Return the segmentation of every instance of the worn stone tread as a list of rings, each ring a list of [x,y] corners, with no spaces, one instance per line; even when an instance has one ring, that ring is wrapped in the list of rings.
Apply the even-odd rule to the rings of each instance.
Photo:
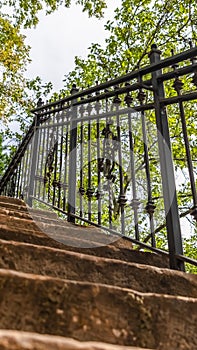
[[[28,214],[27,211],[27,206],[26,208],[25,203],[21,204],[22,203],[15,204],[7,202],[1,202],[1,199],[0,202],[0,206],[2,214],[3,214],[4,210],[5,211],[12,213],[16,213],[16,217],[18,213],[27,214]]]
[[[48,208],[48,210],[40,209],[36,208],[32,208],[27,205],[23,200],[11,197],[1,196],[0,194],[0,206],[3,210],[3,208],[7,209],[11,211],[15,211],[16,213],[21,211],[24,212],[29,212],[27,213],[31,215],[32,212],[33,216],[35,214],[41,216],[47,216],[52,217],[57,219],[58,217],[55,211]]]
[[[141,251],[139,253],[133,250],[132,242],[123,238],[118,239],[113,236],[108,237],[106,242],[106,236],[100,229],[93,227],[82,227],[77,225],[73,225],[62,220],[56,220],[57,214],[53,211],[43,211],[43,216],[40,215],[43,210],[30,208],[21,200],[0,196],[0,238],[8,240],[13,240],[59,248],[59,249],[74,250],[88,254],[115,258],[127,261],[136,261],[134,262],[168,268],[169,267],[168,256],[155,254]],[[12,209],[6,208],[6,204],[12,206]],[[5,207],[1,208],[1,204],[5,205]],[[53,216],[48,218],[48,215]],[[36,213],[39,213],[38,217]]]
[[[113,244],[106,246],[100,246],[96,248],[79,248],[65,245],[51,238],[42,232],[37,230],[30,230],[26,228],[22,228],[19,230],[6,224],[0,224],[0,239],[11,241],[15,241],[56,248],[68,251],[73,251],[80,252],[85,254],[104,257],[132,262],[133,262],[167,268],[169,267],[168,260],[168,256],[161,256],[154,253],[145,252],[141,251],[137,251],[125,248],[120,245],[118,248],[118,241]]]
[[[81,225],[75,225],[63,220],[57,220],[52,218],[42,217],[38,217],[38,221],[35,216],[32,218],[29,214],[25,213],[19,213],[16,217],[13,212],[9,213],[7,209],[4,213],[0,213],[0,220],[1,224],[7,224],[11,228],[16,228],[19,230],[24,227],[31,231],[33,230],[40,231],[47,234],[50,237],[59,241],[65,240],[65,242],[70,244],[70,240],[75,246],[75,240],[86,241],[86,245],[92,240],[92,246],[99,246],[108,244],[112,243],[116,240],[121,239],[117,236],[113,235],[107,235],[101,230],[97,228],[80,226]],[[132,247],[131,243],[125,241],[125,245]],[[79,246],[79,244],[76,243],[76,246]],[[70,233],[72,229],[72,234]]]
[[[4,268],[20,271],[27,273],[32,273],[73,280],[84,281],[95,283],[101,283],[118,286],[126,288],[131,288],[146,293],[150,292],[195,297],[197,298],[197,276],[167,269],[163,269],[156,267],[134,263],[125,262],[120,260],[88,255],[82,253],[70,251],[64,251],[60,249],[34,245],[26,243],[0,240],[0,268]]]
[[[48,217],[33,215],[33,217],[26,212],[17,212],[16,216],[14,211],[4,210],[0,210],[0,220],[1,224],[9,223],[9,227],[14,227],[18,229],[18,230],[24,227],[28,228],[28,230],[37,230],[41,231],[46,234],[53,239],[60,242],[64,241],[68,245],[72,245],[78,247],[94,247],[98,246],[107,245],[120,240],[120,237],[112,234],[108,235],[101,229],[90,226],[86,226],[75,225],[68,222],[64,220],[56,219]],[[128,248],[132,249],[132,243],[128,241],[124,240],[124,246]]]
[[[58,220],[58,216],[54,212],[50,212],[42,210],[33,209],[29,210],[27,206],[26,208],[25,206],[3,203],[0,202],[0,214],[23,218],[26,219],[30,219],[32,220],[34,216],[35,218],[36,216],[37,220],[42,220],[42,218],[48,218],[54,220]]]
[[[0,349],[3,350],[154,350],[145,348],[121,346],[117,345],[98,342],[80,342],[74,339],[70,338],[66,338],[58,336],[44,335],[34,333],[9,330],[0,330]]]
[[[12,204],[25,206],[26,208],[26,204],[23,200],[16,198],[6,196],[0,195],[0,206],[1,204],[1,203]]]
[[[11,329],[71,337],[83,341],[103,341],[111,344],[144,347],[163,350],[171,349],[197,350],[197,337],[195,339],[197,319],[197,298],[163,295],[151,293],[141,293],[129,289],[86,282],[72,281],[0,269],[0,329]]]

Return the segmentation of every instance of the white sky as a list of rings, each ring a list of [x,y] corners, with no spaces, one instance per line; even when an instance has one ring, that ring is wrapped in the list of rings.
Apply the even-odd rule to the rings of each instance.
[[[87,48],[93,43],[97,43],[104,44],[106,33],[104,26],[108,19],[113,19],[114,10],[121,2],[121,0],[107,0],[108,7],[105,11],[105,18],[101,20],[94,18],[89,18],[87,14],[82,12],[81,6],[72,5],[69,9],[62,7],[56,12],[47,16],[43,13],[41,13],[39,23],[35,29],[25,30],[23,32],[26,36],[26,43],[32,47],[30,54],[32,61],[27,70],[27,77],[32,78],[38,75],[45,82],[52,81],[55,92],[56,91],[63,87],[63,79],[65,74],[69,73],[74,67],[74,56],[86,57],[87,53]]]

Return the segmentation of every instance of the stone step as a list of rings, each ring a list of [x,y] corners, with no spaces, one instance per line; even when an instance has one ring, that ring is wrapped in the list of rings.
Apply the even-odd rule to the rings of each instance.
[[[57,214],[53,211],[46,211],[38,209],[34,209],[24,206],[24,202],[22,206],[11,203],[5,203],[6,197],[5,197],[3,202],[0,201],[0,218],[2,224],[8,222],[10,227],[27,227],[33,230],[40,230],[48,234],[51,238],[61,242],[63,238],[64,244],[66,243],[72,245],[81,247],[106,245],[121,239],[117,235],[107,234],[102,230],[92,226],[88,226],[72,225],[65,220],[58,218]],[[128,248],[132,248],[132,242],[124,240],[121,245]],[[72,236],[75,241],[72,242],[70,230],[72,229]],[[10,217],[9,220],[6,217],[7,214]],[[15,218],[20,219],[15,221]],[[2,203],[3,207],[1,207]]]
[[[60,220],[57,221],[57,214],[53,211],[44,211],[37,209],[28,208],[22,200],[0,196],[0,227],[1,229],[0,238],[6,239],[17,240],[32,243],[53,246],[62,249],[66,249],[61,246],[66,245],[67,249],[81,251],[81,248],[86,248],[85,254],[96,254],[88,250],[87,248],[98,247],[95,252],[102,256],[107,252],[107,256],[110,257],[112,251],[111,246],[122,248],[121,254],[122,258],[130,261],[134,258],[134,261],[138,263],[142,263],[168,268],[169,266],[168,256],[149,253],[137,252],[132,253],[132,259],[128,255],[132,248],[132,244],[129,240],[122,238],[117,239],[117,237],[113,235],[107,236],[100,229],[93,227],[85,227],[77,225],[72,225],[66,221]],[[108,244],[110,244],[110,250],[99,246]],[[6,204],[12,206],[12,209],[6,209]],[[43,229],[43,235],[37,233]],[[1,204],[5,204],[5,207],[1,208]],[[28,233],[28,238],[24,234]],[[46,233],[49,237],[49,240],[46,236]],[[32,220],[32,215],[35,220]]]
[[[0,330],[0,349],[3,350],[151,350],[151,349],[135,347],[119,346],[117,345],[98,342],[80,342],[71,338],[67,338],[56,336],[36,334],[37,333],[24,332],[9,330]]]
[[[96,248],[80,248],[66,245],[52,239],[42,232],[41,231],[31,230],[24,228],[16,229],[18,228],[11,227],[7,224],[0,224],[0,239],[11,241],[15,241],[27,243],[49,247],[57,248],[63,250],[70,251],[74,251],[90,255],[122,260],[129,262],[133,262],[161,267],[168,268],[168,257],[159,255],[154,253],[133,250],[125,248],[122,248],[121,243],[118,241],[110,245],[104,246],[100,246]]]
[[[154,293],[185,296],[197,298],[197,276],[167,269],[163,269],[147,265],[143,265],[135,263],[129,263],[124,261],[88,255],[71,251],[65,251],[58,249],[16,242],[9,242],[0,240],[0,268],[6,269],[10,269],[27,273],[31,273],[50,276],[65,279],[112,285],[127,288],[146,293]]]
[[[105,245],[115,242],[120,239],[117,235],[109,234],[98,228],[92,226],[88,226],[74,225],[64,220],[58,218],[55,213],[48,212],[48,217],[46,212],[43,211],[43,216],[41,216],[41,212],[39,209],[39,215],[37,214],[37,210],[23,211],[12,210],[3,208],[0,207],[0,220],[1,224],[7,223],[11,227],[15,227],[19,229],[22,227],[28,227],[29,230],[38,230],[42,231],[52,238],[60,242],[64,241],[64,244],[71,245],[79,247],[94,247],[98,246]],[[128,240],[124,240],[124,246],[132,249],[132,243]],[[70,234],[72,229],[72,235]]]
[[[17,212],[17,216],[15,211],[9,212],[9,210],[4,209],[0,210],[0,221],[2,225],[7,224],[11,228],[16,228],[19,230],[25,227],[29,230],[40,231],[46,233],[50,237],[55,240],[74,247],[81,247],[81,248],[102,246],[121,240],[117,235],[107,234],[102,230],[98,228],[91,226],[85,226],[75,225],[63,220],[33,215],[34,221],[28,213],[21,212]],[[130,241],[122,240],[122,246],[132,249],[132,244]]]
[[[197,346],[196,328],[197,320],[197,299],[193,298],[162,295],[151,293],[141,293],[129,289],[85,282],[77,282],[1,269],[0,274],[0,329],[9,329],[71,337],[80,341],[100,341],[118,345],[142,347],[164,350],[173,349],[196,350]]]
[[[26,205],[24,201],[20,199],[11,197],[5,196],[0,195],[0,205],[2,205],[2,203],[6,203],[6,205],[11,204],[25,206],[26,208]]]
[[[32,221],[32,216],[34,216],[37,220],[41,221],[40,217],[46,219],[46,218],[58,220],[58,217],[56,213],[52,211],[48,211],[37,209],[30,209],[26,206],[19,205],[7,203],[5,202],[1,203],[0,201],[0,214],[2,214],[17,217],[27,219],[31,219]]]
[[[12,228],[20,229],[24,227],[27,229],[32,230],[39,230],[38,226],[35,223],[32,219],[28,218],[29,219],[24,219],[23,217],[19,217],[11,216],[7,214],[0,214],[0,223],[3,224],[8,224],[10,228],[14,227]]]
[[[15,202],[15,204],[8,202],[3,201],[2,203],[0,199],[0,206],[1,210],[6,210],[11,212],[15,211],[16,213],[19,212],[25,213],[27,212],[27,208],[25,204],[26,203],[20,203],[16,204]]]
[[[29,218],[25,219],[23,214],[16,217],[16,216],[12,215],[0,214],[0,221],[1,225],[7,225],[11,229],[15,229],[19,231],[23,230],[24,228],[29,231],[34,231],[39,232],[50,237],[54,241],[56,241],[72,247],[78,247],[82,248],[89,247],[95,247],[107,244],[111,242],[111,238],[107,239],[107,236],[102,234],[99,235],[93,231],[92,238],[88,228],[83,228],[79,226],[73,225],[66,222],[61,224],[62,226],[58,225],[58,220],[56,225],[52,225],[45,222],[36,222]]]
[[[31,215],[35,215],[45,217],[50,217],[56,219],[58,218],[57,212],[49,207],[47,210],[45,209],[32,208],[27,205],[23,200],[10,197],[2,196],[0,196],[0,206],[2,209],[5,208],[11,212],[11,211],[15,211],[15,215],[17,216],[19,211],[26,212]]]

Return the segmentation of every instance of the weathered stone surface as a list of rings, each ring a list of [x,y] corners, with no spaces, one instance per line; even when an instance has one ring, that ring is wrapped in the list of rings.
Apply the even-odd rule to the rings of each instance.
[[[131,347],[121,346],[98,342],[80,342],[70,338],[66,338],[55,336],[35,334],[37,333],[20,332],[7,330],[0,330],[0,349],[3,350],[152,350],[148,349],[136,347]]]
[[[23,227],[17,229],[6,224],[0,224],[0,239],[7,240],[23,242],[33,244],[51,247],[57,248],[68,251],[72,250],[86,254],[110,258],[143,264],[152,265],[160,267],[164,267],[168,268],[168,258],[152,253],[132,250],[130,249],[119,247],[115,244],[110,245],[102,247],[92,248],[82,248],[70,247],[63,244],[52,239],[42,232],[37,230],[30,230]]]
[[[47,212],[41,216],[41,211],[29,209],[29,211],[20,211],[16,205],[17,210],[12,210],[3,208],[0,208],[0,220],[2,224],[8,223],[10,227],[15,227],[18,229],[26,227],[30,230],[38,230],[42,232],[54,240],[67,245],[75,247],[86,248],[90,248],[100,246],[104,246],[113,243],[120,245],[120,239],[117,235],[111,234],[110,235],[98,228],[91,226],[86,226],[74,225],[70,223],[65,220],[59,219],[55,214],[50,212],[47,216]],[[132,243],[124,238],[121,242],[121,247],[132,249]]]
[[[24,201],[20,199],[11,197],[5,196],[0,195],[0,199],[1,207],[3,203],[6,203],[6,206],[10,204],[18,205],[26,207],[26,205]]]
[[[132,290],[98,284],[70,281],[32,275],[6,270],[0,270],[0,329],[11,329],[59,335],[73,338],[83,341],[103,341],[118,345],[126,345],[162,349],[173,349],[196,350],[197,346],[196,330],[197,318],[197,299],[165,295],[140,293]]]
[[[87,255],[81,253],[34,245],[11,241],[11,242],[0,240],[0,268],[4,268],[11,269],[28,273],[32,273],[51,276],[66,279],[106,284],[128,288],[143,292],[161,293],[186,296],[197,297],[197,276],[167,269],[163,269],[151,266],[125,262],[119,260]]]
[[[1,200],[0,202],[0,214],[4,215],[8,215],[13,217],[17,217],[27,219],[31,219],[32,221],[32,216],[31,216],[27,207],[26,206],[16,205],[8,203],[8,206],[6,202],[1,203]],[[34,215],[36,215],[38,221],[43,219],[44,218],[48,218],[53,220],[57,220],[58,219],[57,215],[53,212],[49,212],[35,209],[31,209],[32,212],[33,210]]]
[[[139,264],[154,265],[162,267],[169,266],[166,258],[151,253],[134,251],[131,243],[122,238],[106,246],[90,248],[72,247],[72,241],[81,238],[81,232],[87,229],[87,237],[99,244],[102,238],[99,231],[92,227],[88,228],[70,226],[58,221],[55,212],[35,210],[31,213],[23,201],[4,197],[0,197],[0,268],[0,303],[0,328],[11,331],[0,330],[0,350],[75,350],[79,349],[88,350],[141,350],[146,348],[158,350],[197,350],[196,328],[197,320],[197,307],[196,276]],[[64,243],[68,241],[69,236],[74,233],[69,246],[56,241],[41,231],[41,227],[51,230],[54,238],[64,239],[63,225],[66,225],[67,235]],[[36,332],[41,334],[26,334],[22,332]],[[96,343],[84,343],[84,341],[95,341]],[[66,339],[65,337],[70,337],[80,340]],[[106,342],[112,345],[102,344],[97,342]],[[57,338],[50,335],[58,335],[63,337]],[[84,234],[83,241],[87,240]],[[142,348],[132,348],[137,346]],[[17,272],[12,270],[24,271]]]
[[[16,199],[0,196],[0,238],[8,240],[16,240],[29,243],[48,246],[66,250],[75,250],[86,254],[110,257],[127,261],[132,261],[143,264],[153,265],[161,267],[169,267],[168,256],[161,256],[147,252],[137,252],[132,249],[132,243],[126,239],[122,238],[116,240],[113,236],[109,239],[106,247],[106,236],[103,231],[93,227],[86,228],[76,225],[72,225],[62,220],[56,220],[57,216],[52,210],[50,212],[26,207],[23,201]],[[89,248],[85,248],[90,242],[93,241]],[[31,220],[33,216],[36,220]],[[100,245],[104,242],[104,246]],[[44,232],[41,229],[43,228]]]

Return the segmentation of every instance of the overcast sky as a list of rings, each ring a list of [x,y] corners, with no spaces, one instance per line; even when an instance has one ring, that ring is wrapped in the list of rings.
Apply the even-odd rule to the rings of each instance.
[[[51,81],[56,91],[63,87],[63,79],[65,74],[66,74],[74,68],[74,57],[77,55],[85,58],[87,54],[87,48],[93,43],[97,43],[104,44],[106,33],[104,29],[104,25],[108,19],[113,19],[114,10],[121,2],[121,0],[107,0],[108,7],[105,12],[105,18],[101,20],[94,18],[88,18],[87,14],[83,13],[80,6],[73,5],[68,9],[62,7],[56,12],[47,16],[43,13],[41,13],[39,23],[35,29],[25,30],[24,33],[26,36],[26,43],[32,47],[31,52],[31,56],[32,62],[29,66],[27,73],[28,78],[32,78],[38,75],[46,82]]]

